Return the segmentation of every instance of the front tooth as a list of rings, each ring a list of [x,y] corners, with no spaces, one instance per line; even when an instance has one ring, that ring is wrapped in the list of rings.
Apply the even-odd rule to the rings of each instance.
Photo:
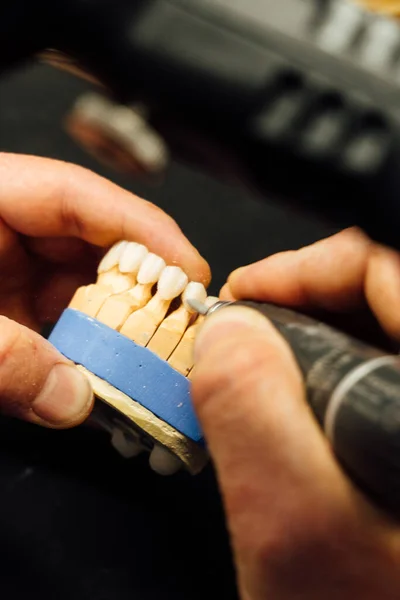
[[[182,270],[178,267],[165,267],[160,277],[157,292],[144,307],[130,315],[121,329],[121,333],[125,335],[140,345],[146,346],[153,336],[168,310],[172,299],[181,294],[187,283],[188,279]]]
[[[188,278],[181,268],[174,266],[168,266],[163,271],[158,282],[157,293],[163,300],[172,300],[181,294],[185,289],[188,283]]]
[[[154,283],[156,283],[159,279],[163,270],[166,266],[165,261],[160,257],[152,253],[149,253],[144,260],[140,268],[137,278],[138,283],[144,285]]]
[[[98,274],[103,273],[109,270],[118,265],[121,255],[128,243],[125,241],[121,241],[114,245],[106,254],[101,261],[98,267]]]
[[[123,250],[119,260],[119,268],[122,273],[132,273],[136,275],[139,271],[142,264],[146,257],[149,253],[147,248],[143,245],[134,242],[130,242]]]
[[[186,309],[190,312],[194,312],[188,303],[188,300],[196,300],[202,303],[206,301],[207,296],[207,292],[203,284],[196,282],[190,282],[187,286],[183,293],[182,298],[182,302]]]

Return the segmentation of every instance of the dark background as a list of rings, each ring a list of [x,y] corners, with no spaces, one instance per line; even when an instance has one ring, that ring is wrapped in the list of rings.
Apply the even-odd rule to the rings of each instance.
[[[84,428],[66,432],[54,432],[0,419],[0,595],[1,599],[28,598],[71,600],[145,600],[165,598],[177,600],[232,599],[236,597],[233,571],[218,492],[211,467],[195,479],[184,474],[165,480],[151,472],[143,458],[130,462],[120,459],[103,435]],[[176,219],[186,234],[211,264],[214,278],[210,293],[216,294],[232,269],[281,250],[297,248],[330,233],[327,226],[273,203],[257,201],[240,190],[214,181],[199,173],[177,164],[172,165],[162,186],[149,186],[106,170],[82,151],[63,131],[62,120],[77,96],[90,87],[87,83],[43,66],[31,66],[12,73],[0,81],[0,151],[34,154],[78,163],[102,174],[160,206]]]

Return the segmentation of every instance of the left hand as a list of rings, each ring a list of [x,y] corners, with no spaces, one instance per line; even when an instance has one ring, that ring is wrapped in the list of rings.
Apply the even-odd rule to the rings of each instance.
[[[80,423],[89,413],[93,402],[88,383],[78,370],[37,333],[45,322],[55,322],[79,286],[95,281],[96,269],[102,249],[120,240],[136,241],[144,244],[152,251],[159,254],[170,264],[178,263],[193,280],[209,283],[210,274],[208,266],[185,237],[175,222],[160,209],[83,168],[60,162],[40,158],[0,153],[0,410],[36,423],[53,427],[67,427]]]

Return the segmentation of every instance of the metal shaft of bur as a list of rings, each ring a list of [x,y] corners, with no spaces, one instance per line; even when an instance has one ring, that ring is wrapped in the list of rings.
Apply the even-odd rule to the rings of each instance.
[[[213,306],[209,307],[205,304],[194,299],[188,299],[187,302],[191,308],[201,315],[208,316],[212,314],[219,309],[225,306],[232,304],[232,302],[222,301],[216,302]]]

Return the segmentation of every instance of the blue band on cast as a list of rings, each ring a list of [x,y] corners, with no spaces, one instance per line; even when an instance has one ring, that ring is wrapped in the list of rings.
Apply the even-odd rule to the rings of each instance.
[[[138,345],[115,330],[81,312],[71,309],[66,309],[50,335],[49,340],[60,352],[75,363],[81,365],[146,408],[178,431],[196,442],[203,443],[203,436],[193,408],[190,396],[190,381],[151,351]]]

